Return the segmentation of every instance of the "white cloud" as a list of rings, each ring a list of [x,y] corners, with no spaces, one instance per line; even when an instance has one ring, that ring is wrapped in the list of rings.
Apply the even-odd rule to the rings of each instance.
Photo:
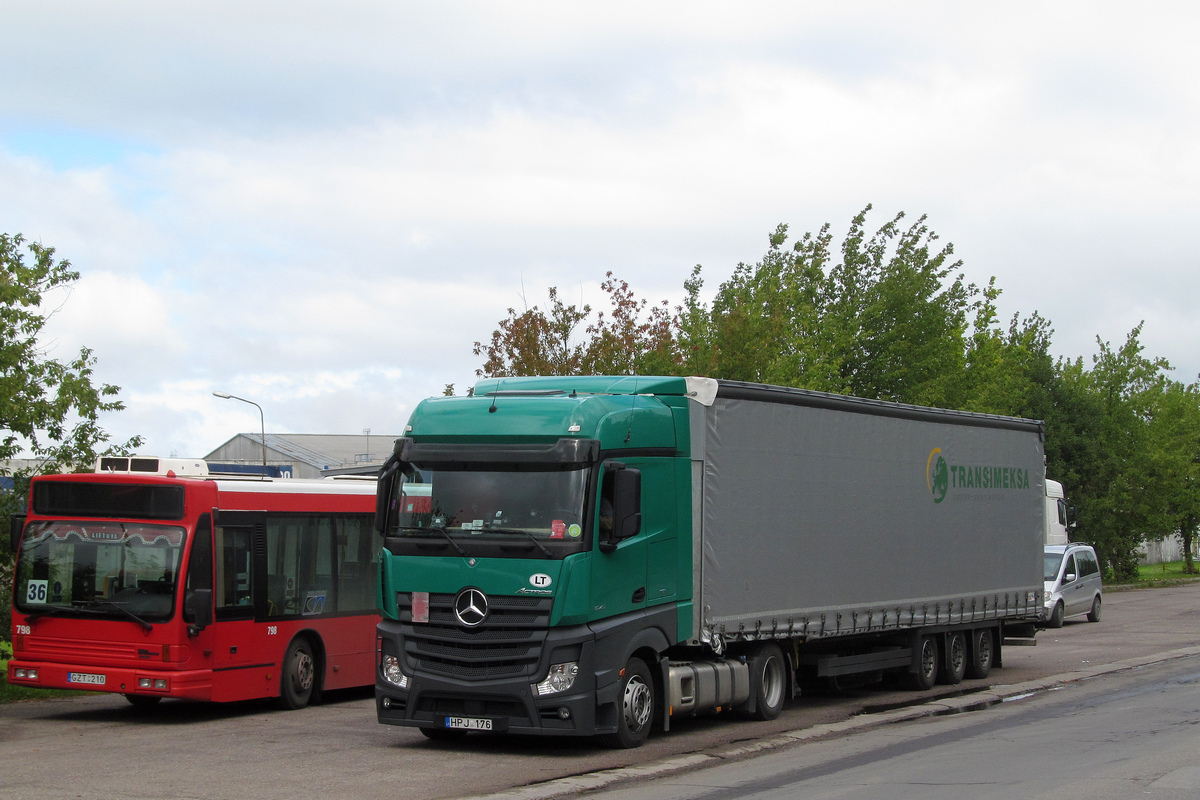
[[[215,3],[160,6],[131,2],[55,15],[37,3],[8,4],[0,18],[14,32],[0,58],[6,80],[0,87],[0,220],[56,247],[85,274],[51,328],[61,348],[94,347],[101,380],[124,385],[129,406],[109,427],[149,434],[151,450],[201,455],[239,430],[257,429],[257,412],[210,396],[218,388],[262,402],[274,430],[325,432],[398,429],[414,402],[452,382],[464,390],[480,360],[470,353],[512,306],[544,303],[546,286],[603,305],[596,286],[610,268],[648,299],[677,298],[693,264],[702,263],[710,292],[739,261],[757,261],[775,224],[786,221],[795,235],[830,221],[836,237],[868,201],[880,225],[898,211],[930,214],[930,225],[964,257],[970,281],[999,277],[1002,314],[1039,310],[1055,324],[1059,353],[1090,354],[1096,334],[1117,342],[1143,317],[1147,349],[1177,362],[1184,377],[1200,372],[1200,328],[1191,323],[1198,248],[1191,234],[1200,207],[1200,102],[1191,8],[1072,5],[1041,8],[1033,25],[1026,7],[754,4],[475,4],[237,5]],[[62,152],[39,151],[35,131],[59,130],[57,145],[118,154],[95,167],[55,167]]]

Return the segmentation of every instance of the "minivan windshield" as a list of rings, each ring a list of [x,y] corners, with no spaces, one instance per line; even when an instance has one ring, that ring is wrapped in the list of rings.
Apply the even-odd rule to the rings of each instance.
[[[18,559],[14,599],[17,610],[27,614],[98,616],[132,619],[139,622],[167,620],[172,616],[176,581],[186,535],[181,526],[111,521],[31,521],[26,527]]]
[[[1064,553],[1044,553],[1044,581],[1053,581],[1057,579],[1059,570],[1064,557]]]
[[[449,540],[458,548],[485,543],[518,542],[549,555],[548,547],[581,543],[588,471],[584,467],[565,469],[557,466],[539,470],[440,469],[436,467],[406,471],[397,482],[389,520],[388,536]]]

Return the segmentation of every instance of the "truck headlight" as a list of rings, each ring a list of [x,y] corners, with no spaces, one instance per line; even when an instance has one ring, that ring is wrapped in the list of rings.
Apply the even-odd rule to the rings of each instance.
[[[383,655],[381,665],[383,677],[390,683],[402,689],[407,689],[408,685],[408,676],[402,673],[398,658],[392,655]]]
[[[567,662],[565,663],[551,665],[547,678],[533,687],[538,697],[566,691],[572,687],[579,672],[578,662]]]

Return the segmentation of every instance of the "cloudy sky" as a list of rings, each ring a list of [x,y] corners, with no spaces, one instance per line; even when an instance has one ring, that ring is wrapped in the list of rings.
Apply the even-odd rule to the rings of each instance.
[[[998,280],[1002,316],[1037,310],[1054,323],[1056,354],[1091,358],[1097,335],[1116,344],[1143,318],[1146,351],[1169,358],[1183,381],[1200,373],[1200,323],[1193,309],[1200,285],[1200,14],[1192,3],[1070,3],[342,2],[182,2],[5,0],[0,9],[0,230],[55,246],[83,275],[68,297],[58,298],[46,345],[64,359],[84,344],[96,350],[98,379],[119,385],[128,409],[103,421],[116,438],[143,434],[146,454],[198,456],[260,423],[253,407],[211,396],[218,389],[260,402],[272,433],[398,433],[415,403],[453,382],[461,392],[474,381],[473,342],[487,339],[509,307],[544,303],[546,287],[557,286],[568,301],[595,300],[608,269],[646,298],[678,300],[692,265],[701,264],[711,290],[741,261],[757,262],[778,222],[799,233],[830,222],[838,235],[868,202],[877,226],[899,211],[922,215],[963,260],[969,281]]]

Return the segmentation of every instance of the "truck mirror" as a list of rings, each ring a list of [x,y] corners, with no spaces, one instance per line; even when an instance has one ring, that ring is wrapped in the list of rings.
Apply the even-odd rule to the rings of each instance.
[[[641,529],[640,470],[625,468],[617,471],[613,474],[614,486],[613,509],[613,541],[620,541],[636,535]]]
[[[1074,506],[1068,506],[1067,513],[1067,526],[1069,529],[1073,529],[1077,528],[1077,524],[1076,510]]]
[[[400,464],[399,460],[391,460],[389,464],[383,469],[378,480],[374,526],[376,531],[382,533],[386,530],[388,508],[394,492],[396,477],[398,473]]]
[[[10,549],[13,554],[16,554],[20,543],[21,536],[27,515],[23,514],[13,514],[10,519]]]
[[[184,603],[184,611],[190,623],[189,634],[193,628],[197,632],[213,623],[212,589],[193,589],[186,593]]]

